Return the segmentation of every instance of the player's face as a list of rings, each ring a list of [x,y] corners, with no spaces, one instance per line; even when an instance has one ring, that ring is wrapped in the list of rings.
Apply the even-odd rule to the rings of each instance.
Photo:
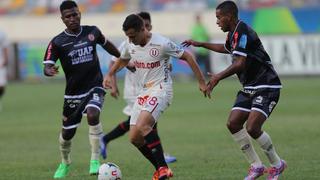
[[[137,31],[135,29],[131,28],[126,31],[125,32],[126,35],[129,39],[129,41],[136,45],[142,45],[145,35],[144,31],[146,30],[143,27],[141,30]]]
[[[61,18],[64,23],[68,29],[72,31],[76,30],[80,28],[80,23],[81,15],[79,9],[75,7],[76,8],[67,9],[63,10],[61,14],[62,15]]]
[[[222,12],[220,9],[217,9],[216,12],[216,17],[217,19],[216,24],[220,27],[223,32],[225,32],[229,31],[230,28],[229,27],[230,18],[227,14],[223,13]]]
[[[145,29],[150,32],[152,30],[152,26],[150,21],[146,19],[144,19]]]

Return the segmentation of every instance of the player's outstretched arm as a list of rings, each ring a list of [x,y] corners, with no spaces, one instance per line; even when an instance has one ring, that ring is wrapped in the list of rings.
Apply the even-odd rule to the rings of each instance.
[[[111,41],[107,40],[106,45],[105,43],[104,49],[110,54],[118,58],[120,57],[120,53],[118,49]]]
[[[242,56],[234,56],[234,60],[232,64],[224,70],[219,73],[215,74],[208,73],[211,77],[209,82],[207,84],[206,95],[210,97],[210,95],[213,89],[219,82],[219,81],[232,75],[238,72],[241,72],[245,67],[246,57]]]
[[[110,95],[116,99],[117,99],[120,94],[119,91],[117,84],[117,78],[115,73],[114,77],[113,75],[111,81],[113,81],[115,85],[115,86],[112,90],[111,88]],[[109,69],[111,69],[115,62],[114,61],[110,61],[109,65]]]
[[[110,69],[109,70],[107,74],[106,74],[103,82],[103,86],[108,89],[110,89],[115,88],[116,84],[115,83],[112,79],[113,79],[113,76],[115,76],[117,71],[121,70],[124,67],[128,64],[129,60],[121,59],[117,59]]]
[[[206,94],[205,95],[206,89],[205,79],[204,76],[201,71],[193,56],[189,53],[185,51],[184,51],[183,55],[179,58],[183,60],[184,60],[188,63],[196,77],[198,81],[199,85],[200,91],[204,93],[205,96]]]
[[[224,54],[230,53],[225,49],[224,44],[211,43],[205,42],[201,42],[195,41],[191,39],[188,40],[186,40],[181,43],[183,46],[184,47],[189,47],[190,45],[196,47],[201,47],[220,53],[226,53]]]
[[[54,64],[45,64],[44,69],[44,75],[47,76],[51,77],[52,76],[56,76],[54,75],[58,74],[59,70],[59,66],[55,66]]]

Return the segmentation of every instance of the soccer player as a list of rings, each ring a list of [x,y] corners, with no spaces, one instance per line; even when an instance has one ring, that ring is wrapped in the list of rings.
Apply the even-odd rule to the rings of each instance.
[[[240,145],[241,149],[248,161],[251,165],[246,180],[256,179],[265,173],[265,168],[253,147],[251,141],[251,137],[257,142],[265,153],[271,165],[269,172],[268,179],[271,180],[278,179],[279,175],[283,172],[286,167],[286,162],[280,158],[276,152],[270,137],[267,132],[261,130],[264,123],[270,115],[279,100],[280,90],[282,86],[279,78],[271,63],[270,57],[265,50],[260,40],[255,31],[242,21],[238,19],[238,9],[235,3],[231,1],[225,1],[218,5],[216,9],[217,24],[221,28],[223,32],[228,32],[227,38],[225,44],[214,44],[203,42],[199,42],[191,40],[184,41],[182,44],[186,46],[192,45],[198,47],[203,47],[221,53],[230,53],[232,57],[232,64],[224,70],[216,74],[210,74],[211,78],[207,86],[207,95],[209,96],[214,87],[223,79],[236,74],[244,88],[239,91],[228,120],[227,126],[232,135],[233,139]]]
[[[157,123],[162,113],[170,104],[173,96],[172,81],[170,76],[168,62],[171,56],[185,60],[189,65],[193,71],[199,83],[199,87],[202,92],[205,92],[206,88],[204,77],[200,69],[193,56],[167,38],[161,35],[149,32],[145,28],[142,18],[135,14],[128,15],[123,24],[123,30],[128,38],[120,57],[115,63],[104,78],[104,87],[109,88],[115,87],[112,77],[118,70],[126,66],[130,60],[135,64],[137,80],[138,86],[142,87],[133,107],[130,122],[130,133],[129,131],[130,140],[157,169],[154,174],[153,179],[163,180],[173,176],[172,172],[165,161],[162,146],[158,134],[152,130],[155,123]]]
[[[55,64],[59,58],[66,78],[66,84],[64,100],[62,123],[62,129],[59,138],[59,145],[61,153],[62,161],[54,174],[54,178],[62,178],[67,175],[71,161],[70,157],[71,145],[71,141],[75,134],[78,126],[80,124],[83,113],[87,114],[87,120],[89,127],[89,139],[91,146],[91,156],[89,172],[90,175],[97,174],[100,164],[99,159],[99,140],[102,134],[102,126],[99,120],[100,111],[104,102],[105,90],[102,86],[103,79],[96,50],[96,44],[101,45],[107,52],[116,57],[120,56],[118,49],[108,40],[104,36],[96,26],[80,26],[81,15],[77,5],[74,1],[63,1],[60,6],[61,18],[66,27],[64,31],[52,39],[48,46],[44,59],[44,74],[47,76],[55,76],[58,72],[58,68]]]
[[[0,31],[0,110],[1,112],[2,108],[1,100],[5,92],[5,88],[7,83],[7,67],[6,69],[8,62],[8,42],[6,34],[4,32]]]
[[[136,70],[133,63],[129,62],[127,66],[128,71],[127,69],[125,76],[124,83],[124,94],[123,96],[126,102],[127,102],[127,106],[123,109],[123,113],[127,115],[128,119],[120,123],[111,131],[102,137],[101,146],[101,155],[105,160],[107,156],[107,144],[111,141],[123,135],[127,132],[129,131],[130,124],[130,120],[132,108],[137,96],[138,96],[139,92],[142,88],[139,88],[137,83],[136,82],[136,76],[134,72]],[[147,12],[141,12],[137,14],[143,19],[147,32],[152,30],[151,20],[151,15]],[[164,155],[166,163],[171,163],[176,161],[176,158],[173,156],[168,155],[170,154],[165,153]],[[110,93],[113,97],[117,98],[119,94],[118,87],[115,87]],[[119,47],[120,52],[127,41],[123,41]],[[116,58],[113,57],[111,62],[110,63],[109,68],[111,68],[114,63],[116,59]],[[153,128],[154,131],[157,131],[157,123]],[[116,81],[115,76],[113,76],[113,81]]]

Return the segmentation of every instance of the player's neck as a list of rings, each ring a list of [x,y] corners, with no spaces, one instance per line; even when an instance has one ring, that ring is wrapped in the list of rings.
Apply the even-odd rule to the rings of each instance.
[[[148,43],[150,40],[152,36],[152,33],[148,32],[146,32],[146,34],[145,38],[141,44],[139,45],[142,47],[144,47],[147,43],[148,45]]]
[[[66,31],[67,33],[75,35],[79,34],[81,30],[81,26],[78,27],[80,28],[74,29],[68,29],[67,27]]]
[[[239,19],[235,19],[235,21],[234,19],[230,29],[230,32],[233,32],[236,28],[240,20]]]

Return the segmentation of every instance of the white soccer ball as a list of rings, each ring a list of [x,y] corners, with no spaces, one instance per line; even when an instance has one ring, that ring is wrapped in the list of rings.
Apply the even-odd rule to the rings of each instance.
[[[120,180],[122,179],[122,175],[120,169],[116,164],[109,162],[105,163],[103,163],[99,168],[98,176],[98,180]]]

